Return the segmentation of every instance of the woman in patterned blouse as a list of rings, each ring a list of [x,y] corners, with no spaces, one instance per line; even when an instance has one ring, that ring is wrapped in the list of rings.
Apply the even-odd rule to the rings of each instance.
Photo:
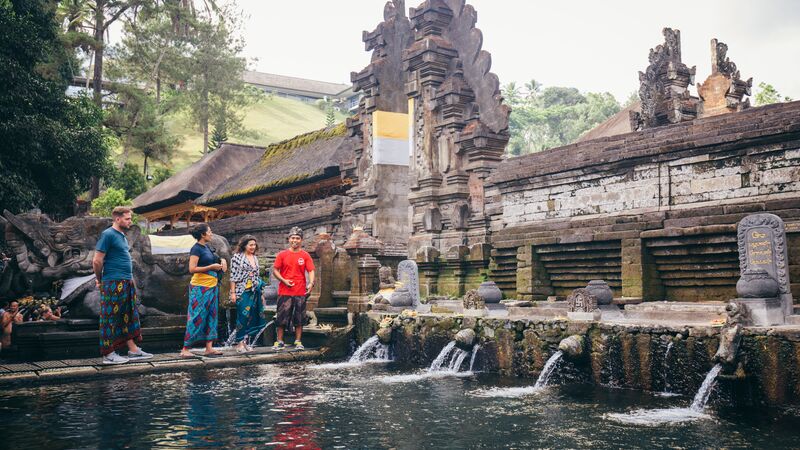
[[[236,248],[236,252],[231,261],[230,286],[230,300],[237,305],[237,320],[235,341],[237,345],[237,351],[243,353],[249,350],[247,341],[254,338],[265,326],[265,319],[261,316],[264,308],[261,298],[261,291],[264,283],[259,276],[259,263],[255,254],[258,249],[258,245],[254,236],[245,235],[240,240]]]

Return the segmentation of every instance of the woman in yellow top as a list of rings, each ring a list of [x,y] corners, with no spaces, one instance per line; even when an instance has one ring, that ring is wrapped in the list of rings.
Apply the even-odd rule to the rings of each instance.
[[[184,345],[181,351],[181,357],[194,357],[190,350],[191,346],[201,342],[205,344],[205,356],[218,356],[222,353],[213,349],[213,343],[217,336],[219,287],[219,276],[227,270],[227,262],[215,255],[208,245],[213,235],[210,227],[206,224],[200,224],[190,233],[198,242],[190,249],[189,266],[189,272],[193,274],[190,285],[186,332],[184,339]]]

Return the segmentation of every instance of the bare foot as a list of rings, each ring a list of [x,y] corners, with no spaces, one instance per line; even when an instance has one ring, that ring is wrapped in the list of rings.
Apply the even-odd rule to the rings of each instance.
[[[181,351],[179,356],[182,358],[194,358],[197,356],[191,352],[187,349],[185,349]]]
[[[223,353],[219,351],[215,350],[207,350],[204,352],[204,356],[219,356],[223,355]]]

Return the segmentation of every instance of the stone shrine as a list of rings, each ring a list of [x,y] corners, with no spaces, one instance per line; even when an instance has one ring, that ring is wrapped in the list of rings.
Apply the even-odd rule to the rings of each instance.
[[[736,286],[739,297],[735,302],[745,306],[749,319],[753,325],[764,326],[782,324],[787,316],[792,314],[793,309],[789,278],[785,228],[782,220],[774,214],[755,214],[744,217],[738,226],[738,242],[741,277]]]
[[[414,308],[418,307],[420,303],[419,280],[419,275],[417,265],[413,260],[404,260],[399,263],[397,271],[398,280],[402,285],[403,288],[407,289],[411,298],[411,306]]]

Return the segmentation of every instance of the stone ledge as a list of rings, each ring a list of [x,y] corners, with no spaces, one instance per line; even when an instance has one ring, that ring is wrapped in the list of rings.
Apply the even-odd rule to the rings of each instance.
[[[238,366],[324,359],[331,353],[328,347],[316,349],[275,351],[270,348],[257,349],[257,353],[235,354],[212,358],[178,359],[177,354],[157,355],[153,360],[109,366],[100,364],[90,364],[100,361],[99,359],[89,360],[63,360],[64,367],[41,369],[35,363],[25,364],[6,364],[7,371],[0,373],[0,387],[6,386],[22,382],[41,382],[45,383],[108,378],[113,377],[170,372],[203,368],[234,367]],[[171,359],[163,359],[166,355]]]

